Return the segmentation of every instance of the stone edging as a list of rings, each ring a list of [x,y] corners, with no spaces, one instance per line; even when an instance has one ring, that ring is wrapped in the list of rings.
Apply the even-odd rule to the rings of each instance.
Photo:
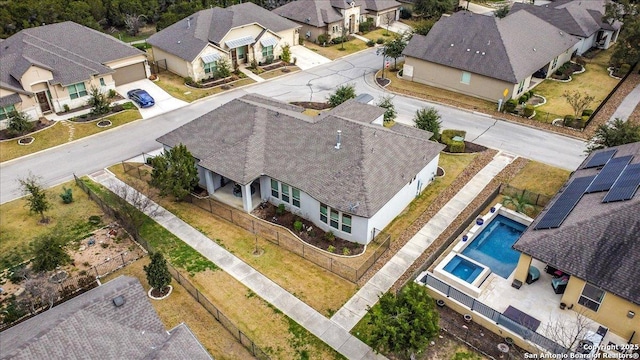
[[[162,300],[166,298],[171,294],[173,289],[172,285],[168,285],[169,289],[168,293],[165,295],[161,297],[156,297],[152,296],[152,294],[153,288],[150,288],[148,292],[148,297],[154,300]]]
[[[546,97],[542,96],[543,95],[536,94],[534,93],[533,97],[538,97],[544,100],[543,101],[543,102],[539,104],[533,105],[535,107],[533,108],[541,106],[545,104],[546,104],[547,100]]]
[[[608,67],[607,69],[610,77],[611,77],[618,80],[622,80],[622,78],[621,77],[617,77],[613,75],[614,69],[613,67]]]

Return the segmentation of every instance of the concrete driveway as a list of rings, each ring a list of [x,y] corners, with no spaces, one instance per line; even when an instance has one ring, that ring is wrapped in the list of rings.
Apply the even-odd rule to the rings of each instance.
[[[149,108],[143,109],[139,108],[141,114],[144,120],[176,109],[188,105],[188,103],[173,97],[150,80],[146,79],[143,79],[116,87],[116,91],[126,99],[128,90],[137,89],[137,88],[145,90],[155,99],[155,105]]]
[[[300,45],[295,46],[291,47],[291,55],[293,60],[294,56],[297,60],[296,65],[302,70],[306,70],[314,67],[319,65],[331,62],[331,60],[305,47]]]

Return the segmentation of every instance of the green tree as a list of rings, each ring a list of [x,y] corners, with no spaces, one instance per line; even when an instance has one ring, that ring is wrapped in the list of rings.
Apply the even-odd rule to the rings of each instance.
[[[434,133],[430,140],[438,141],[440,139],[441,125],[441,117],[437,110],[433,107],[418,109],[414,118],[415,127],[423,130],[428,131]]]
[[[534,206],[530,204],[524,193],[516,194],[513,196],[504,195],[503,198],[502,205],[507,206],[512,205],[516,212],[524,214],[528,214],[528,212],[534,209]]]
[[[395,107],[392,100],[392,97],[387,95],[388,96],[383,96],[376,105],[385,109],[384,118],[384,122],[387,122],[394,121],[397,115],[397,110],[396,112]]]
[[[180,144],[175,147],[152,159],[151,162],[153,169],[151,176],[151,184],[159,189],[161,196],[171,195],[178,201],[183,199],[192,190],[198,185],[198,174],[196,166],[196,160],[184,145]]]
[[[626,63],[630,65],[640,61],[640,4],[637,0],[633,1],[627,0],[609,1],[605,6],[605,14],[602,20],[612,25],[616,21],[622,21],[623,25],[617,40],[617,44],[612,55],[611,61],[615,67]]]
[[[152,288],[164,293],[167,287],[171,281],[171,275],[168,269],[167,263],[162,253],[156,252],[151,254],[150,258],[151,260],[149,264],[144,266],[143,268],[146,274],[147,281]]]
[[[441,17],[445,13],[453,11],[455,7],[458,3],[458,0],[416,0],[413,7],[414,13],[418,16],[425,18],[430,18],[437,19]]]
[[[415,25],[414,30],[413,30],[415,34],[426,36],[436,22],[432,19],[426,19],[420,21]]]
[[[503,18],[507,16],[509,14],[510,8],[508,5],[502,5],[504,6],[500,6],[497,10],[494,11],[494,15],[498,18]]]
[[[617,146],[640,141],[640,125],[635,125],[616,117],[611,124],[603,124],[599,125],[587,146],[587,152],[592,152],[592,151],[608,147]]]
[[[110,103],[106,95],[100,91],[97,87],[93,86],[90,89],[90,96],[86,104],[92,107],[91,114],[98,116],[106,114],[110,112]]]
[[[52,231],[37,237],[33,242],[33,251],[32,270],[36,272],[46,271],[50,271],[55,269],[59,266],[69,263],[72,260],[65,250],[66,240],[61,226],[56,226]]]
[[[231,74],[231,66],[227,58],[222,57],[217,60],[216,61],[216,73],[219,78],[225,78],[230,76]]]
[[[383,50],[383,55],[394,59],[394,69],[397,69],[397,58],[401,57],[404,50],[407,44],[407,39],[406,41],[408,35],[403,34],[401,35],[396,35],[391,39],[385,42],[382,48]]]
[[[348,85],[343,85],[338,87],[334,93],[330,95],[328,102],[331,106],[331,107],[335,107],[348,100],[356,97],[355,89],[354,85],[350,84]]]
[[[28,206],[31,212],[37,213],[41,215],[41,222],[46,224],[47,220],[44,214],[44,212],[50,209],[51,205],[48,199],[45,191],[40,183],[40,179],[31,173],[30,175],[23,179],[19,179],[20,186],[27,203],[26,206]]]
[[[291,59],[291,54],[290,45],[287,43],[285,43],[282,47],[281,60],[286,63],[290,63]]]
[[[369,323],[371,330],[369,341],[375,351],[395,354],[404,359],[411,359],[425,349],[431,339],[438,335],[439,331],[438,321],[439,317],[433,300],[429,295],[425,287],[412,282],[395,295],[389,292],[380,297],[378,305],[368,309],[370,314]]]
[[[30,116],[26,112],[20,111],[14,111],[9,114],[10,118],[7,127],[10,132],[15,135],[22,135],[29,132],[33,130],[34,125]]]

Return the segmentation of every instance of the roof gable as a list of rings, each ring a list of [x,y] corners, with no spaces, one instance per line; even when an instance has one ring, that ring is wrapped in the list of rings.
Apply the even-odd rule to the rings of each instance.
[[[342,13],[329,1],[323,0],[296,0],[288,3],[273,10],[274,13],[286,18],[297,22],[311,25],[317,27],[324,27],[331,23],[332,23],[344,20]]]

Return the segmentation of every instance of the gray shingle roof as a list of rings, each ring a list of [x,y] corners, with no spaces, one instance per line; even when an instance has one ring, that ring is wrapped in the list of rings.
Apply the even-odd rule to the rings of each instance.
[[[535,16],[525,11],[519,11],[501,19],[496,17],[473,14],[469,12],[459,12],[447,17],[441,18],[433,27],[427,36],[414,35],[403,52],[404,55],[514,83],[518,83],[548,63],[578,42],[577,38],[566,33]]]
[[[636,304],[640,304],[640,242],[638,236],[640,228],[640,191],[637,191],[632,199],[625,201],[601,203],[607,192],[584,194],[560,227],[553,229],[533,229],[556,200],[559,194],[554,197],[549,204],[514,245],[515,249],[551,265],[569,274],[583,279],[592,284],[628,300]],[[617,147],[616,157],[634,155],[632,163],[640,163],[640,142]],[[597,174],[599,169],[582,169],[588,158],[582,165],[576,170],[567,183],[575,178]]]
[[[147,42],[152,45],[188,61],[193,61],[209,42],[221,47],[220,42],[232,28],[255,23],[274,32],[278,32],[299,27],[300,26],[250,2],[246,2],[225,8],[218,7],[202,10],[173,24],[150,37]]]
[[[0,107],[4,107],[18,103],[22,102],[21,101],[19,94],[15,93],[10,95],[6,96],[0,98]]]
[[[374,106],[360,102],[355,99],[350,99],[330,110],[321,114],[320,117],[335,116],[366,123],[370,123],[377,118],[381,116],[385,113],[385,109],[377,106]]]
[[[142,54],[141,51],[108,35],[72,22],[68,21],[23,30],[2,42],[2,52],[0,52],[0,83],[16,88],[23,89],[18,80],[30,66],[34,65],[52,70],[53,76],[52,84],[68,85],[87,80],[93,75],[106,74],[114,72],[105,63]]]
[[[394,0],[356,0],[356,4],[361,5],[361,10],[367,10],[380,11],[389,9],[401,6],[401,4]]]
[[[330,115],[313,118],[285,109],[288,105],[272,106],[244,97],[232,101],[159,138],[158,142],[172,147],[183,143],[199,161],[200,165],[239,183],[246,184],[264,174],[296,187],[318,200],[342,211],[365,217],[371,217],[432,160],[440,153],[444,146],[416,136],[409,136],[401,132],[343,117],[348,111],[341,112],[341,116]],[[342,145],[340,150],[335,149],[337,129],[342,131]],[[371,105],[357,104],[374,108],[370,112],[378,114],[382,111]],[[349,205],[359,204],[356,211],[349,210]]]
[[[352,0],[297,0],[288,3],[273,10],[274,13],[291,20],[301,23],[305,23],[317,27],[324,27],[331,23],[343,20],[344,18],[339,9],[350,9]],[[353,0],[356,6],[360,6],[360,10],[361,14],[367,13],[367,10],[381,11],[402,5],[394,0]]]
[[[150,303],[140,282],[134,278],[121,276],[4,331],[0,337],[1,359],[85,359],[89,358],[120,359],[150,359],[154,358],[177,359],[212,359],[209,355],[194,337],[180,327],[168,334]],[[112,299],[120,295],[124,296],[126,302],[120,307],[114,307]]]

